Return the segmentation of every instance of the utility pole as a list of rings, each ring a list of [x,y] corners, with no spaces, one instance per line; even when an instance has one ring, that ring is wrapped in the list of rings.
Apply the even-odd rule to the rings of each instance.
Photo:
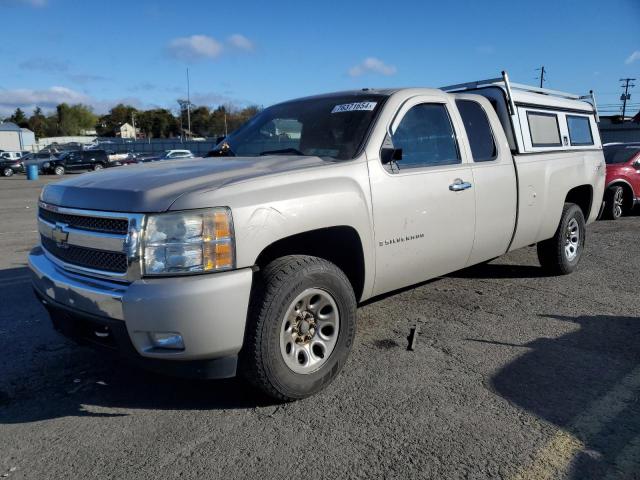
[[[636,80],[635,78],[625,78],[619,80],[625,84],[620,86],[624,88],[624,92],[620,98],[623,102],[622,115],[622,122],[624,122],[626,111],[626,106],[627,100],[631,100],[631,95],[628,90],[636,85],[629,83]]]
[[[137,140],[137,134],[135,124],[135,114],[133,111],[131,114],[133,130],[134,135],[134,139]]]
[[[535,70],[540,70],[541,72],[539,79],[540,77],[540,88],[543,88],[543,86],[545,79],[545,67],[543,66],[540,68]]]
[[[192,136],[191,130],[190,109],[191,104],[190,99],[190,87],[189,72],[189,68],[186,69],[187,77],[187,114],[188,128],[189,136]]]

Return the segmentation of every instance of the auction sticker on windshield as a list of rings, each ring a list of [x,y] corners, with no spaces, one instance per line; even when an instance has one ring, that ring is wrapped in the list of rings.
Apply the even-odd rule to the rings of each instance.
[[[378,102],[356,102],[358,103],[353,103],[337,105],[334,107],[331,113],[336,113],[356,111],[372,111],[376,106]]]

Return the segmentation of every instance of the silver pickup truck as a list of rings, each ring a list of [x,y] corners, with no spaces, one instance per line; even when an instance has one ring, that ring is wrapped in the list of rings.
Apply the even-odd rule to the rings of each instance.
[[[283,401],[302,398],[318,392],[334,379],[345,363],[355,337],[357,302],[498,257],[515,249],[536,244],[541,267],[560,275],[574,271],[583,253],[586,225],[597,218],[603,195],[605,172],[594,99],[513,84],[503,77],[438,89],[358,90],[299,99],[268,107],[218,145],[212,158],[162,162],[80,175],[45,187],[40,198],[38,220],[41,243],[28,255],[36,294],[50,313],[55,328],[76,340],[115,351],[144,366],[170,374],[214,378],[241,375],[268,394]]]

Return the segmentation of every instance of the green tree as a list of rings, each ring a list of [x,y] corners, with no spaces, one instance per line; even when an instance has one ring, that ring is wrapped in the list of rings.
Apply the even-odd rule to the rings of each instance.
[[[142,112],[140,112],[136,118],[136,125],[149,138],[166,138],[179,135],[179,121],[168,109],[153,109]]]
[[[81,104],[73,105],[62,103],[56,107],[57,124],[59,135],[70,136],[81,134],[83,130],[92,129],[96,125],[97,119],[90,107]]]
[[[108,114],[101,116],[98,121],[96,128],[98,135],[108,137],[114,137],[118,128],[125,123],[131,123],[133,114],[136,116],[136,127],[139,127],[137,117],[140,114],[136,108],[130,105],[118,104],[110,110]]]
[[[33,131],[36,137],[40,138],[46,136],[47,120],[40,107],[36,107],[32,115],[28,121],[28,128]]]
[[[198,136],[206,137],[209,135],[210,125],[210,121],[211,113],[208,107],[195,107],[191,112],[191,129],[194,134]]]
[[[28,125],[28,121],[26,116],[22,110],[23,109],[17,108],[16,109],[14,113],[10,118],[9,116],[9,121],[14,123],[23,128],[26,128]]]

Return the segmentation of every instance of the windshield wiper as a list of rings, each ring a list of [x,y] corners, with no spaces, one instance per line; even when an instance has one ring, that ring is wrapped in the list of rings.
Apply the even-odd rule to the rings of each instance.
[[[299,150],[294,148],[286,148],[284,149],[276,150],[264,151],[259,154],[261,156],[267,155],[288,154],[293,154],[301,156],[305,156],[305,154]]]

